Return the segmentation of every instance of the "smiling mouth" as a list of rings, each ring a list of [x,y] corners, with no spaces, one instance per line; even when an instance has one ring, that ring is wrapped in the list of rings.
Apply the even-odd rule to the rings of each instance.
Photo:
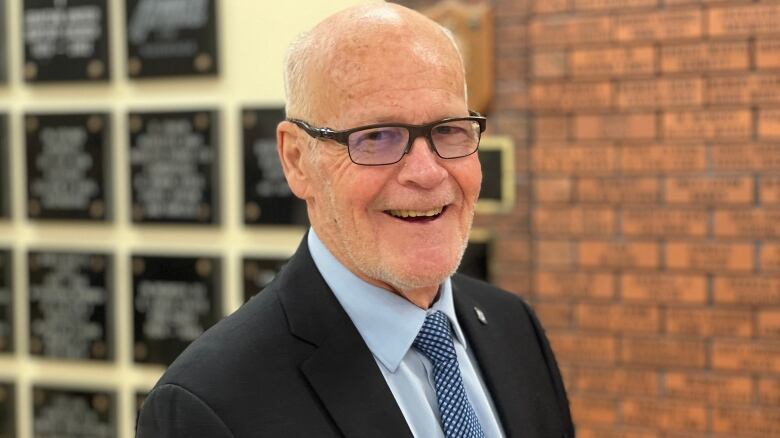
[[[444,207],[439,207],[428,210],[386,210],[385,213],[392,217],[408,222],[427,222],[432,221],[441,216],[448,206],[442,206]]]

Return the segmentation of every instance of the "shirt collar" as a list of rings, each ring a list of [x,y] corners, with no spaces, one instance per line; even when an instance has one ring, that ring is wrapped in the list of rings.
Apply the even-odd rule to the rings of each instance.
[[[390,371],[394,372],[411,346],[428,314],[441,310],[449,319],[454,331],[454,340],[467,347],[465,339],[455,313],[450,277],[440,285],[438,300],[427,311],[420,308],[398,295],[387,290],[370,284],[358,277],[339,262],[319,239],[313,228],[310,228],[307,239],[310,251],[315,264],[326,282],[354,324],[374,356]]]

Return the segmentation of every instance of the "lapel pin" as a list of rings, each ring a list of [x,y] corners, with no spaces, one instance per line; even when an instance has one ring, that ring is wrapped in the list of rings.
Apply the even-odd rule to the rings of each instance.
[[[477,307],[473,307],[478,320],[484,325],[487,325],[487,320],[485,315],[483,311]]]

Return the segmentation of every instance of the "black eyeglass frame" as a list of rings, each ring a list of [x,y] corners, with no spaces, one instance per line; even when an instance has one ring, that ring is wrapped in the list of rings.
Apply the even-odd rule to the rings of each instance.
[[[327,127],[321,128],[315,127],[300,119],[289,118],[285,119],[294,124],[305,131],[312,138],[319,139],[332,140],[345,146],[351,161],[356,164],[366,166],[377,166],[394,164],[400,161],[409,152],[414,141],[421,136],[427,138],[429,146],[437,156],[443,159],[454,159],[461,158],[474,154],[478,149],[482,134],[486,129],[486,117],[474,111],[469,111],[470,116],[446,118],[423,125],[418,125],[398,123],[383,123],[366,125],[339,131]],[[398,127],[407,129],[409,133],[408,142],[398,160],[387,163],[375,164],[357,163],[352,159],[348,142],[349,137],[353,132],[384,127]],[[451,122],[464,120],[478,122],[480,129],[476,148],[468,154],[455,157],[443,157],[437,150],[432,137],[432,128],[438,125]]]

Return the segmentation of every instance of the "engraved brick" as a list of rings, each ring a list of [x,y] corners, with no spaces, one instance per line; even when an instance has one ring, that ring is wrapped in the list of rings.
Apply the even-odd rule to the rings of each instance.
[[[583,425],[577,424],[577,438],[661,438],[661,435],[657,432],[627,427],[613,425],[609,426],[601,426]]]
[[[574,0],[574,9],[578,11],[590,11],[637,8],[657,6],[658,0]]]
[[[749,139],[752,134],[752,119],[750,110],[738,110],[715,109],[706,111],[673,111],[667,112],[663,115],[664,137],[672,139],[693,139],[697,140],[708,139]]]
[[[614,30],[616,39],[621,42],[643,40],[657,40],[695,38],[702,36],[702,14],[700,9],[690,9],[680,10],[676,9],[647,13],[616,16]]]
[[[780,305],[780,276],[759,276],[752,275],[748,276],[715,276],[713,283],[715,302],[719,304],[767,306]]]
[[[641,400],[625,400],[621,402],[620,410],[625,423],[633,425],[656,428],[666,431],[695,431],[702,432],[706,431],[708,415],[706,404],[693,402],[668,400],[648,399]]]
[[[656,118],[654,113],[637,113],[635,114],[613,114],[591,115],[579,115],[574,118],[574,137],[577,139],[587,140],[606,139],[653,139],[656,135]]]
[[[780,204],[780,176],[765,175],[761,177],[760,186],[759,199],[762,204]]]
[[[682,44],[665,46],[661,48],[661,70],[665,73],[679,73],[684,72],[699,73],[703,71],[722,71],[747,70],[749,66],[749,51],[747,42],[743,41],[713,41]]]
[[[566,140],[568,137],[568,117],[548,116],[537,116],[533,118],[534,133],[535,137],[540,140]]]
[[[780,209],[769,210],[767,209],[758,209],[746,210],[742,209],[740,210],[719,210],[714,213],[714,223],[715,235],[719,237],[744,237],[767,238],[775,238],[780,237]]]
[[[773,408],[725,407],[717,407],[713,413],[713,431],[721,434],[725,433],[742,438],[756,438],[775,437],[780,436],[780,410]]]
[[[578,304],[575,309],[575,315],[577,323],[580,328],[618,332],[657,332],[659,328],[659,312],[657,308],[645,305],[607,304]]]
[[[540,14],[546,13],[550,13],[563,12],[568,10],[569,0],[549,0],[542,2],[531,2],[531,6],[534,12]]]
[[[676,339],[661,339],[654,337],[649,338],[629,337],[623,337],[621,343],[622,359],[625,364],[638,365],[645,365],[663,367],[671,366],[676,367],[687,367],[702,368],[706,363],[706,343],[702,340]]]
[[[667,202],[672,203],[697,204],[745,204],[753,202],[754,184],[753,178],[745,176],[699,177],[689,177],[668,177],[665,182],[665,192]]]
[[[612,86],[607,80],[598,82],[552,82],[536,83],[531,86],[530,92],[532,107],[538,110],[567,110],[589,108],[610,108],[612,98]]]
[[[569,267],[573,265],[574,261],[574,252],[573,243],[566,241],[537,241],[534,245],[534,259],[539,266],[544,267]]]
[[[704,242],[700,243],[678,242],[668,242],[666,246],[666,262],[668,267],[674,269],[702,270],[709,272],[738,271],[751,271],[754,267],[754,248],[752,244],[746,243],[740,243]]]
[[[668,395],[673,397],[695,401],[707,401],[716,403],[739,404],[750,404],[753,398],[752,379],[748,377],[733,377],[733,376],[696,373],[668,372],[665,377],[664,388]]]
[[[672,78],[670,79],[648,79],[624,81],[617,84],[616,91],[616,99],[618,107],[627,109],[642,108],[652,108],[676,106],[685,106],[700,105],[702,101],[703,89],[703,80],[699,78]]]
[[[747,36],[768,33],[777,33],[780,20],[780,6],[767,4],[754,4],[747,6],[741,6],[714,8],[709,10],[709,33],[713,36]]]
[[[626,302],[660,303],[702,304],[707,301],[707,281],[704,275],[677,274],[663,273],[630,273],[622,274],[620,281],[621,296]]]
[[[567,328],[571,327],[572,315],[573,313],[571,305],[562,303],[540,302],[534,303],[534,311],[543,325],[546,329],[559,328]]]
[[[731,309],[712,309],[671,307],[667,309],[665,321],[667,332],[673,334],[704,336],[722,336],[751,337],[753,321],[751,312],[747,310]]]
[[[616,167],[616,151],[614,147],[606,146],[563,146],[535,145],[531,150],[532,169],[538,173],[590,174],[600,174],[613,172]]]
[[[761,69],[770,68],[775,68],[780,67],[780,39],[758,39],[756,43],[756,66]]]
[[[529,34],[532,44],[536,46],[558,46],[573,43],[586,43],[609,42],[612,37],[612,23],[609,16],[538,16],[531,19]]]
[[[752,144],[748,145],[740,144],[732,145],[714,145],[710,147],[711,164],[713,170],[727,170],[758,171],[765,170],[772,171],[780,168],[780,148],[775,144]]]
[[[780,110],[776,109],[768,109],[759,111],[758,132],[759,137],[768,140],[776,140],[780,139]]]
[[[535,178],[533,182],[534,197],[537,202],[544,203],[556,203],[567,202],[571,200],[572,186],[572,180],[569,178]]]
[[[590,203],[654,203],[658,201],[659,193],[659,186],[657,178],[617,178],[581,178],[578,183],[577,188],[577,194],[579,201]]]
[[[623,234],[629,236],[655,236],[659,237],[678,236],[705,236],[707,232],[708,214],[702,210],[680,209],[665,209],[661,210],[649,209],[629,209],[623,211],[621,221]]]
[[[780,406],[780,379],[763,378],[758,381],[758,395],[759,401],[762,405],[773,406]]]
[[[582,393],[590,393],[617,396],[628,395],[651,396],[656,395],[658,391],[658,380],[655,371],[637,370],[622,368],[579,368],[573,371],[573,380],[575,384],[572,390]]]
[[[571,235],[607,236],[613,233],[614,229],[615,214],[613,210],[605,209],[573,207],[575,208],[538,208],[533,211],[533,217],[534,231],[539,234]]]
[[[571,74],[576,77],[585,76],[617,76],[648,75],[654,73],[655,63],[655,51],[653,47],[645,45],[632,47],[620,48],[615,47],[611,48],[587,49],[575,50],[570,54]]]
[[[780,310],[775,309],[771,310],[760,310],[757,315],[758,331],[759,336],[776,339],[780,339]]]
[[[566,53],[562,50],[543,51],[542,52],[534,51],[531,60],[532,76],[539,78],[562,78],[566,73]]]
[[[653,242],[627,242],[589,241],[581,241],[578,247],[578,257],[579,265],[583,267],[596,267],[605,268],[609,267],[618,268],[656,268],[659,264],[659,251],[658,244]]]
[[[780,373],[780,344],[773,341],[755,342],[716,340],[713,345],[712,359],[713,367],[718,369],[773,373]]]
[[[760,264],[761,270],[772,271],[780,271],[780,243],[762,243],[760,250]]]
[[[614,337],[609,335],[602,335],[578,333],[565,332],[557,330],[549,330],[547,333],[553,350],[556,357],[561,363],[574,363],[581,364],[585,363],[602,364],[615,364],[617,343]]]
[[[600,397],[587,397],[572,395],[569,399],[573,420],[578,424],[597,424],[606,425],[615,424],[617,417],[616,410],[617,406],[614,400]]]
[[[718,76],[707,79],[706,92],[706,102],[713,104],[738,104],[761,103],[780,103],[780,74],[774,73],[756,73],[754,74],[746,74],[722,76]]]
[[[611,300],[614,296],[614,282],[612,274],[604,273],[562,272],[536,271],[534,275],[534,289],[538,297],[546,299],[557,299],[561,298],[572,299]]]
[[[636,146],[623,148],[621,156],[621,168],[626,173],[643,173],[647,172],[654,173],[684,172],[701,171],[706,170],[707,164],[706,148],[702,145],[682,145],[666,145]]]

